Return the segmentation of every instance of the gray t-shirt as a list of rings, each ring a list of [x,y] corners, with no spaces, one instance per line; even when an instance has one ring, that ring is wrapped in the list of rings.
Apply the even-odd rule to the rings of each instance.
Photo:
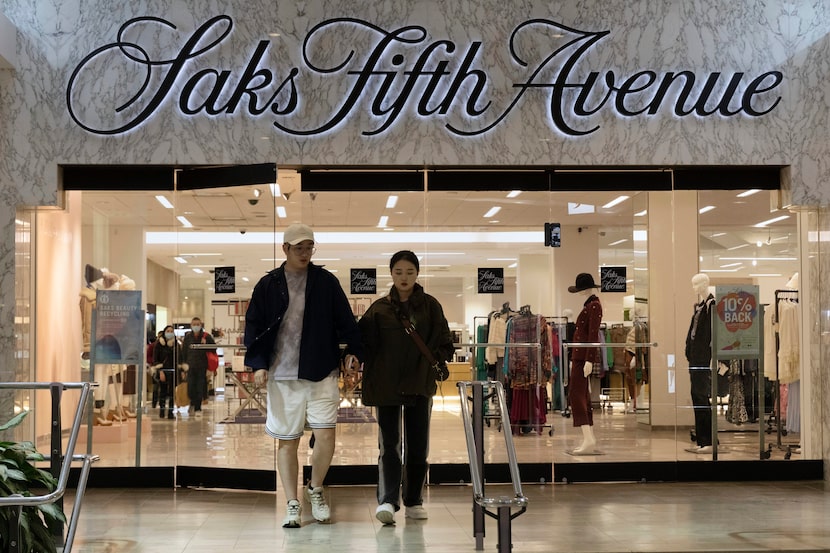
[[[289,301],[287,310],[279,329],[275,346],[275,359],[270,371],[271,377],[275,380],[297,380],[299,373],[300,344],[301,340],[305,307],[305,295],[307,279],[307,270],[299,272],[285,272],[287,282]]]

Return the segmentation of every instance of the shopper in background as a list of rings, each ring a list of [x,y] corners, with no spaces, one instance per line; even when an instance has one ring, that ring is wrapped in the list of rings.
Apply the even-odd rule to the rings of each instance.
[[[312,429],[315,442],[311,458],[311,478],[303,493],[311,506],[313,517],[320,522],[329,522],[331,515],[329,506],[323,492],[323,483],[333,457],[339,397],[338,383],[341,341],[347,344],[347,352],[358,360],[362,357],[360,336],[350,304],[338,280],[332,273],[310,262],[316,246],[313,231],[307,225],[293,224],[284,231],[282,249],[287,261],[263,277],[254,288],[246,315],[244,342],[246,348],[245,365],[255,370],[255,380],[258,386],[267,385],[267,411],[265,432],[278,441],[278,471],[287,501],[287,512],[282,526],[297,529],[301,523],[301,507],[298,497],[298,445],[306,424]]]
[[[176,370],[178,366],[178,361],[181,357],[181,347],[175,336],[173,325],[167,325],[159,335],[153,349],[153,358],[154,380],[159,383],[159,418],[175,419],[174,411],[175,407],[174,392],[177,380],[176,375]]]
[[[152,383],[152,408],[157,409],[160,389],[157,370],[152,367],[155,365],[154,356],[154,348],[158,342],[158,338],[163,335],[164,331],[163,330],[158,332],[156,336],[149,336],[150,341],[146,348],[146,364],[148,377]]]
[[[188,413],[199,419],[202,415],[202,402],[207,390],[207,349],[195,349],[190,346],[204,344],[215,344],[213,337],[205,331],[200,317],[194,317],[191,321],[191,330],[185,334],[182,345],[182,369],[186,372],[187,386],[190,402]]]
[[[374,302],[359,321],[366,356],[363,375],[362,399],[364,404],[376,406],[379,434],[379,475],[376,516],[385,525],[394,524],[395,512],[400,509],[401,499],[406,508],[405,517],[425,520],[429,516],[423,505],[423,493],[428,467],[429,436],[432,400],[436,392],[436,370],[405,328],[404,318],[410,322],[436,361],[449,361],[454,353],[452,338],[442,307],[437,299],[427,294],[416,281],[419,273],[419,260],[413,252],[405,250],[394,254],[389,263],[394,286],[388,295]]]

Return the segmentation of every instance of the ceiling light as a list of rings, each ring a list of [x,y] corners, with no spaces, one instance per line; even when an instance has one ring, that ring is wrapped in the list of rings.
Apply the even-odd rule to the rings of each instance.
[[[614,246],[629,241],[626,239],[621,239],[614,242],[608,244],[608,246]]]
[[[709,237],[713,238],[723,236],[727,234],[724,232],[717,232],[719,233],[714,233]]]
[[[501,207],[499,206],[494,206],[483,215],[484,218],[488,218],[492,217],[498,213],[501,209]]]
[[[738,197],[742,198],[750,196],[761,191],[760,189],[750,189],[736,195]]]
[[[513,263],[509,265],[508,264],[508,268],[516,268],[518,264],[516,261],[515,263]]]
[[[757,261],[795,261],[798,259],[795,257],[722,257],[721,260],[736,261],[746,261],[750,260]]]
[[[570,202],[568,202],[568,215],[586,214],[595,213],[595,206],[590,204],[585,204]]]
[[[518,260],[514,257],[512,258],[487,258],[487,261],[516,261]]]
[[[731,251],[749,246],[749,244],[745,243],[739,245],[727,248],[727,250]]]
[[[724,264],[726,265],[721,265],[721,268],[726,268],[738,266],[742,265],[742,263],[738,262],[734,262],[736,263]]]
[[[287,213],[285,207],[283,206],[277,206],[276,211],[276,213],[279,218],[283,218],[283,219],[287,217]]]
[[[734,268],[736,269],[701,269],[701,272],[708,273],[733,273],[738,271],[740,269]]]
[[[424,244],[441,245],[461,243],[494,244],[527,244],[536,245],[540,244],[539,231],[460,231],[456,232],[440,231],[404,231],[391,234],[377,231],[351,232],[315,232],[315,236],[321,244],[331,245],[342,244],[381,244],[385,245],[396,244]],[[231,232],[219,232],[197,231],[185,233],[174,231],[151,231],[146,233],[146,245],[209,245],[213,247],[230,244],[263,245],[273,245],[275,238],[275,232],[248,231],[244,236],[237,231]],[[430,252],[426,256],[443,255],[467,256],[464,252]],[[278,232],[277,243],[281,243],[282,236]]]
[[[156,195],[155,197],[160,204],[164,207],[168,209],[173,209],[173,204],[163,195]]]
[[[752,277],[781,277],[782,275],[783,274],[775,273],[750,273],[749,276]]]
[[[709,205],[708,206],[704,206],[704,207],[699,209],[699,214],[703,214],[715,209],[715,206]]]
[[[173,258],[179,263],[182,264],[186,264],[188,263],[187,260],[182,257],[178,256]]]
[[[647,214],[647,210],[642,210],[642,211],[635,213],[634,216],[639,217],[645,216]]]
[[[398,196],[396,195],[391,195],[387,197],[386,208],[389,209],[393,209],[396,205],[398,200]]]
[[[756,244],[757,247],[762,247],[764,244],[765,243],[761,241],[757,241]]]
[[[253,189],[253,194],[254,198],[258,198],[261,196],[262,192],[260,189],[256,188]]]
[[[276,198],[277,197],[282,196],[280,185],[277,183],[270,183],[269,186],[272,196]]]
[[[191,257],[210,256],[220,256],[224,254],[218,253],[180,253],[180,256],[185,257]]]
[[[185,217],[182,215],[178,216],[177,215],[177,219],[182,225],[183,226],[187,228],[192,228],[193,226],[191,222]]]
[[[622,195],[609,202],[602,206],[605,209],[609,209],[623,202],[631,197],[626,195]]]
[[[496,224],[500,223],[500,220],[491,219],[489,222],[491,224]]]
[[[248,282],[251,280],[247,277],[242,277],[242,281],[247,282]]]
[[[789,215],[783,215],[778,217],[764,221],[754,225],[753,226],[757,228],[764,227],[770,224],[790,218],[789,217]]]
[[[193,272],[198,274],[202,274],[205,272],[202,269],[198,268],[193,268]]]
[[[379,221],[377,225],[378,228],[384,228],[387,226],[388,220],[388,216],[383,216],[379,217]]]
[[[508,193],[506,197],[509,198],[514,198],[521,194],[521,191],[519,190],[512,190],[512,191]]]

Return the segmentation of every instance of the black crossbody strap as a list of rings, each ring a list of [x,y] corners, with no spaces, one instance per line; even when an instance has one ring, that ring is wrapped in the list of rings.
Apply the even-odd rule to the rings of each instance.
[[[404,315],[400,313],[400,319],[404,327],[405,332],[409,335],[421,351],[432,367],[437,367],[438,363],[434,356],[426,345],[410,320]]]

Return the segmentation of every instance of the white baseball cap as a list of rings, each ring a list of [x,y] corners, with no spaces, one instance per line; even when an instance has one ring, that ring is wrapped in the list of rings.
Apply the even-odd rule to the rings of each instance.
[[[287,243],[291,245],[296,245],[306,240],[315,241],[312,229],[306,224],[291,224],[283,233],[283,243]]]

